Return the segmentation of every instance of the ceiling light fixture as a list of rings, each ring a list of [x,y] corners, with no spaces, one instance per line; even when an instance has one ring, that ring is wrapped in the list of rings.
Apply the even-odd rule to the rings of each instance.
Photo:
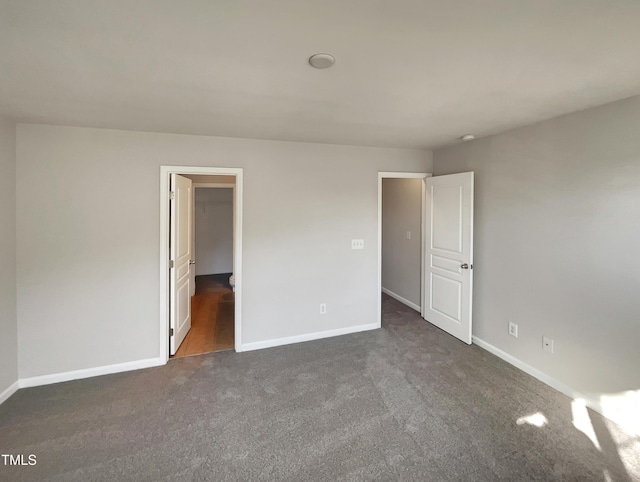
[[[313,54],[309,59],[309,64],[315,68],[320,69],[325,69],[330,67],[335,64],[335,59],[332,55],[324,53]]]
[[[468,135],[463,135],[461,138],[462,141],[467,142],[465,141],[470,141],[475,139],[475,135],[471,134],[466,134]]]

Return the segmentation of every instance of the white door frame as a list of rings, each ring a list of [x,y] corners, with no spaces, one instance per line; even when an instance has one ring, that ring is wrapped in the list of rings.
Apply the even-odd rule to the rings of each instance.
[[[424,217],[426,189],[424,179],[432,176],[433,173],[379,171],[378,174],[378,293],[377,316],[377,324],[379,329],[381,327],[382,313],[382,211],[382,191],[383,179],[387,178],[414,179],[422,179],[421,216],[421,275],[420,280],[421,285],[420,290],[421,294],[420,311],[422,316],[424,309],[424,291],[422,285],[424,278],[425,225],[425,217]]]
[[[159,351],[161,361],[166,363],[169,359],[169,258],[170,254],[169,247],[169,178],[171,173],[183,175],[230,175],[235,176],[234,203],[235,208],[234,237],[235,310],[235,352],[241,351],[242,319],[241,321],[242,295],[242,216],[243,168],[235,168],[204,167],[184,166],[160,166],[160,281]]]

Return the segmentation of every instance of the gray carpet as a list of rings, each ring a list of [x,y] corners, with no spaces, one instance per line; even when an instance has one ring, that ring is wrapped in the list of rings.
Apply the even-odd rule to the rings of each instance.
[[[163,367],[21,390],[0,407],[0,454],[37,454],[37,465],[29,467],[0,467],[0,480],[118,481],[195,480],[427,480],[484,481],[507,480],[640,480],[640,466],[637,452],[624,466],[615,443],[637,443],[594,412],[588,412],[603,450],[597,450],[585,435],[573,427],[569,399],[477,347],[469,347],[422,321],[416,313],[386,296],[383,303],[384,329],[249,353],[221,352],[172,360]],[[544,427],[515,423],[520,417],[541,411],[549,421]]]

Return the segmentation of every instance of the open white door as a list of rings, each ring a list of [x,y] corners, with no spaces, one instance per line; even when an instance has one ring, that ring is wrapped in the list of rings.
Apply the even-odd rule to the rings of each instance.
[[[191,195],[191,230],[190,234],[191,244],[191,250],[190,273],[190,295],[192,298],[195,294],[195,290],[196,286],[195,281],[196,272],[195,265],[195,255],[196,251],[195,246],[195,189],[192,184]]]
[[[192,180],[176,174],[171,174],[170,185],[171,194],[170,209],[170,354],[174,355],[191,327],[190,304],[191,298],[191,286],[190,266],[192,246]]]
[[[426,320],[468,344],[472,343],[472,326],[473,210],[473,188],[474,176],[473,172],[432,177],[426,179],[425,239],[425,291],[423,316]]]

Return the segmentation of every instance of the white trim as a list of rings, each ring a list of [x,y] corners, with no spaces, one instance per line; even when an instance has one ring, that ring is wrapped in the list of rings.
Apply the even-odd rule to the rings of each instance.
[[[234,202],[235,210],[234,235],[234,264],[235,286],[235,348],[236,352],[242,351],[241,339],[242,335],[242,229],[243,168],[235,168],[205,167],[183,166],[160,166],[160,231],[159,235],[160,247],[160,287],[159,358],[166,363],[169,358],[169,177],[170,173],[183,174],[214,175],[230,175],[235,176]]]
[[[579,399],[583,400],[587,406],[605,417],[617,423],[624,425],[624,421],[617,421],[604,413],[603,408],[599,402],[590,398],[578,391],[530,365],[487,342],[473,335],[472,343],[498,357],[549,386],[573,399]]]
[[[414,179],[423,179],[422,185],[421,228],[421,243],[422,247],[421,252],[421,285],[424,278],[425,262],[424,258],[425,246],[425,229],[424,222],[425,194],[425,187],[424,178],[432,177],[432,173],[378,171],[378,212],[377,216],[378,222],[378,276],[377,319],[377,327],[381,327],[382,319],[382,309],[381,305],[382,299],[382,179],[387,178]],[[422,286],[420,287],[421,295],[421,306],[417,310],[422,314],[424,303],[424,296]]]
[[[389,290],[383,287],[382,286],[381,291],[386,294],[416,311],[421,312],[421,306],[414,303]]]
[[[192,187],[195,189],[196,188],[231,188],[231,189],[235,188],[235,183],[192,183]]]
[[[15,381],[3,391],[0,394],[0,404],[1,404],[11,397],[20,387],[19,385],[19,381]]]
[[[415,179],[423,179],[428,177],[432,177],[433,175],[432,173],[416,172],[387,171],[378,171],[378,175],[379,179],[386,178]]]
[[[421,274],[420,278],[421,282],[420,293],[420,304],[419,311],[422,318],[424,317],[426,306],[426,295],[424,285],[426,265],[426,259],[425,255],[426,251],[426,199],[427,192],[426,183],[426,179],[422,181],[421,198]],[[426,176],[431,178],[431,175]]]
[[[249,351],[273,347],[286,345],[303,342],[317,340],[337,336],[371,330],[378,329],[379,325],[376,323],[367,324],[331,330],[275,339],[244,344],[241,351]]]
[[[160,358],[150,358],[141,360],[110,365],[98,367],[71,371],[47,375],[25,378],[21,378],[18,382],[19,388],[23,388],[32,387],[80,379],[141,369],[165,365],[166,361]]]

